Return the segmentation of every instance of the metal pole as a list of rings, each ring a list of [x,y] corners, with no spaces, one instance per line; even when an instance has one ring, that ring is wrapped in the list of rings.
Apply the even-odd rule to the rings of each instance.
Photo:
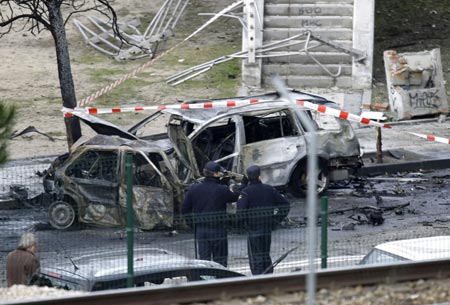
[[[317,153],[317,137],[315,127],[305,113],[299,109],[297,113],[300,119],[308,132],[307,139],[307,151],[308,155],[307,160],[308,185],[307,196],[307,208],[308,212],[307,223],[307,242],[308,258],[309,272],[307,275],[307,285],[308,305],[314,305],[316,300],[316,275],[314,262],[317,237],[316,218],[317,220],[317,210],[316,206],[317,202],[317,166],[318,162]],[[294,104],[296,104],[289,94],[286,87],[278,76],[273,77],[273,85],[280,94],[282,98]]]
[[[381,128],[379,127],[375,127],[376,135],[376,139],[377,163],[383,163],[382,146],[382,137]]]
[[[323,269],[327,268],[327,249],[328,237],[327,233],[328,227],[328,198],[325,196],[321,198],[321,266]]]
[[[134,239],[134,223],[133,199],[133,189],[132,160],[133,159],[131,154],[127,154],[126,159],[126,174],[127,196],[127,226],[126,230],[127,232],[127,260],[128,264],[127,281],[127,287],[134,287],[134,268],[133,264],[134,258],[133,259]]]

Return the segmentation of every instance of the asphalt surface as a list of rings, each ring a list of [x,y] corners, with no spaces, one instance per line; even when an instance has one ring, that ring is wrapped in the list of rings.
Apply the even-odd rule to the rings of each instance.
[[[450,145],[427,140],[408,133],[410,132],[435,136],[450,139],[450,117],[445,122],[439,123],[437,119],[427,119],[407,121],[403,121],[391,123],[392,129],[383,129],[381,133],[382,137],[382,147],[383,151],[398,150],[405,151],[410,159],[416,159],[421,157],[425,159],[450,158]],[[373,127],[365,127],[355,128],[355,130],[362,149],[364,153],[376,152],[376,131]]]
[[[403,173],[359,179],[331,185],[327,194],[329,205],[328,232],[328,246],[329,266],[343,266],[355,263],[376,244],[397,239],[439,235],[447,235],[450,227],[450,217],[447,212],[450,205],[450,169],[444,169]],[[0,209],[0,266],[4,266],[4,259],[7,253],[16,247],[18,237],[25,231],[30,230],[35,231],[40,241],[39,253],[43,265],[66,261],[89,252],[94,252],[98,249],[114,249],[127,246],[125,229],[85,227],[61,231],[53,230],[48,226],[45,206],[36,201],[27,208],[10,210]],[[389,130],[383,130],[383,149],[387,152],[385,162],[402,162],[417,159],[450,158],[450,146],[425,140],[406,133],[410,131],[450,138],[450,121],[442,123],[430,122],[402,123]],[[276,259],[289,250],[298,246],[275,270],[279,272],[306,268],[306,257],[305,200],[288,196],[293,206],[288,220],[277,230],[273,233],[272,258]],[[135,246],[164,248],[191,257],[195,257],[193,233],[187,230],[174,232],[169,231],[135,232]],[[248,274],[248,263],[245,232],[232,228],[229,235],[229,268]],[[361,128],[356,130],[361,146],[366,153],[375,151],[375,131],[371,128]],[[376,225],[370,221],[370,213],[375,210],[382,211],[383,223]],[[0,286],[4,286],[4,267],[0,271]],[[46,167],[46,162],[41,160],[34,172]],[[16,160],[8,166],[15,167],[25,163]],[[34,185],[38,186],[40,180],[33,177]],[[34,161],[26,166],[36,166]],[[367,158],[365,162],[376,162]],[[318,246],[317,257],[321,257]]]

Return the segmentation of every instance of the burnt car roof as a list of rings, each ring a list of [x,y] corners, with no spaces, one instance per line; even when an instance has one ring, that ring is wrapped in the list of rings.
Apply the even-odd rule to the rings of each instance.
[[[118,136],[125,139],[134,140],[140,139],[135,135],[136,131],[141,125],[162,113],[182,116],[186,120],[196,124],[202,123],[222,114],[232,114],[239,113],[243,111],[279,109],[293,106],[287,101],[280,100],[280,95],[276,92],[270,92],[259,95],[222,98],[205,100],[194,100],[183,102],[189,104],[194,104],[208,102],[220,102],[232,100],[236,101],[243,100],[257,99],[262,100],[268,100],[268,102],[258,103],[242,106],[226,108],[192,109],[176,109],[170,108],[158,111],[142,120],[129,129],[128,131],[107,121],[92,115],[80,112],[74,114],[99,134],[104,134],[110,136]],[[321,96],[290,89],[291,96],[296,100],[303,100],[318,104],[338,105],[337,104]],[[168,143],[163,141],[160,143],[153,141],[152,142],[163,149],[168,148]]]
[[[169,114],[173,114],[181,116],[186,120],[198,124],[209,120],[217,116],[224,114],[236,114],[245,111],[252,111],[261,110],[261,111],[273,109],[273,110],[282,109],[295,106],[306,110],[308,109],[298,105],[294,105],[287,101],[280,100],[280,95],[276,92],[266,93],[266,94],[252,96],[225,98],[206,100],[195,100],[186,102],[184,103],[193,104],[208,102],[221,102],[230,100],[235,101],[255,99],[262,100],[267,100],[267,102],[262,102],[241,106],[226,108],[212,108],[197,110],[199,109],[177,109],[171,108],[160,111]],[[338,105],[335,102],[328,100],[323,97],[302,92],[301,91],[291,90],[291,94],[294,99],[308,101],[318,104]]]
[[[268,92],[263,94],[250,96],[242,96],[227,98],[220,98],[204,100],[190,100],[183,103],[191,104],[209,102],[228,100],[237,100],[260,99],[268,99],[277,100],[281,98],[278,92]],[[319,95],[304,92],[293,89],[289,90],[289,92],[295,99],[299,99],[311,101],[313,100],[319,102],[330,102],[326,98]]]
[[[114,136],[98,134],[90,138],[84,142],[83,141],[83,145],[90,145],[88,146],[99,145],[105,147],[114,147],[127,146],[136,149],[148,152],[166,150],[171,148],[170,142],[162,140],[158,141],[152,140],[153,141],[140,140],[142,139],[132,140],[126,139],[119,136]]]
[[[76,116],[89,126],[96,132],[99,134],[106,134],[112,136],[118,136],[125,139],[133,140],[137,140],[139,138],[134,135],[123,129],[111,123],[96,116],[91,115],[83,112],[76,112],[72,115]]]

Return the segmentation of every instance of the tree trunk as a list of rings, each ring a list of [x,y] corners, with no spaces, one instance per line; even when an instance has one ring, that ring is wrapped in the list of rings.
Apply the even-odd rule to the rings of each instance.
[[[70,57],[64,24],[64,20],[61,13],[61,0],[53,0],[47,2],[49,14],[49,20],[52,27],[51,31],[55,44],[56,50],[57,62],[61,93],[64,107],[71,109],[75,108],[77,104],[76,96],[74,86],[73,78],[71,70]],[[69,150],[73,143],[81,137],[81,129],[79,119],[76,117],[64,117],[66,127],[67,139]]]

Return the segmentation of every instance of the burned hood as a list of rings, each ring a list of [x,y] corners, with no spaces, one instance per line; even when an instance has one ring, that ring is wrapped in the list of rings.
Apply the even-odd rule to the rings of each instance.
[[[157,152],[159,151],[163,151],[173,148],[169,140],[161,141],[148,141],[139,139],[133,140],[128,139],[118,136],[109,136],[101,134],[98,134],[86,140],[82,143],[80,145],[113,146],[117,147],[122,146],[127,146],[136,149],[144,151],[153,151]]]
[[[131,140],[136,140],[139,138],[134,135],[123,129],[109,122],[92,115],[87,114],[82,112],[74,112],[73,115],[76,116],[86,124],[91,127],[94,131],[101,135],[114,136],[119,136],[119,137]]]

